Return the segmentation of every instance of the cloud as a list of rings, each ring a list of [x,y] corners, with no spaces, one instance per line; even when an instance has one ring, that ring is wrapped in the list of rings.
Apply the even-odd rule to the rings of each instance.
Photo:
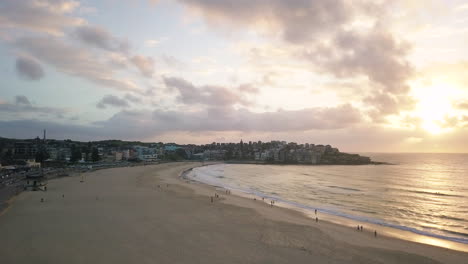
[[[374,107],[370,112],[370,116],[377,122],[384,122],[383,117],[389,115],[398,113],[401,111],[410,110],[416,105],[416,101],[412,97],[401,95],[394,95],[390,93],[386,92],[376,92],[362,100],[366,105]]]
[[[220,24],[228,24],[232,26],[237,26],[241,25],[256,28],[264,29],[275,34],[279,33],[284,40],[294,43],[301,43],[305,41],[319,40],[322,33],[336,30],[351,19],[354,10],[354,6],[350,5],[349,1],[339,0],[292,1],[272,0],[259,0],[255,1],[241,0],[212,1],[210,0],[179,0],[179,2],[186,4],[188,7],[204,16],[211,25],[216,26]]]
[[[62,35],[65,28],[84,24],[86,22],[82,19],[68,15],[76,10],[80,5],[79,1],[58,0],[2,0],[0,7],[0,27],[9,28],[19,28],[39,32],[43,32],[56,35]]]
[[[462,12],[468,10],[468,3],[464,3],[466,4],[460,4],[459,6],[455,7],[455,11],[460,12]]]
[[[423,141],[423,138],[415,137],[409,137],[405,139],[406,142],[411,144],[420,143]]]
[[[109,54],[108,61],[108,65],[113,68],[122,69],[127,68],[128,64],[128,57],[120,53],[113,52]]]
[[[162,55],[161,58],[162,61],[168,66],[179,70],[183,70],[188,69],[188,65],[182,61],[173,56],[166,55]]]
[[[129,64],[131,64],[137,68],[142,75],[149,78],[153,76],[155,63],[152,57],[140,55],[130,55],[130,45],[128,41],[114,36],[109,32],[103,28],[95,26],[83,26],[75,29],[75,37],[86,44],[111,52],[109,55],[109,64],[114,67],[121,68],[125,68]]]
[[[15,96],[15,103],[18,105],[22,105],[31,106],[31,104],[29,100],[26,96],[22,95],[17,95],[19,96]]]
[[[134,55],[130,60],[137,68],[141,73],[143,75],[146,77],[150,77],[153,75],[154,69],[154,60],[150,57],[143,56],[139,55]]]
[[[44,77],[44,72],[40,64],[34,60],[30,58],[24,57],[20,57],[16,59],[16,71],[20,77],[26,80],[38,80]]]
[[[266,0],[253,1],[241,0],[214,1],[208,0],[178,0],[190,9],[204,18],[211,27],[218,28],[226,25],[233,27],[253,29],[263,37],[267,37],[272,41],[281,39],[277,49],[296,60],[301,60],[309,62],[309,70],[316,74],[326,74],[338,79],[352,79],[367,78],[370,82],[371,91],[362,98],[375,96],[381,93],[386,93],[396,101],[407,101],[409,87],[406,82],[413,76],[413,69],[407,59],[411,46],[393,34],[388,21],[388,13],[392,12],[391,5],[384,2],[333,0],[296,1]],[[376,114],[397,114],[400,109],[394,108],[392,113],[387,106],[379,105],[380,100],[373,100]],[[275,53],[261,55],[268,57],[277,57]]]
[[[376,27],[365,33],[351,31],[339,31],[329,46],[317,48],[314,53],[308,56],[312,62],[318,62],[330,73],[337,77],[352,77],[358,75],[362,75],[367,76],[370,80],[383,86],[386,92],[394,94],[403,94],[408,92],[409,88],[406,84],[406,82],[412,74],[412,69],[405,58],[409,51],[409,47],[406,43],[396,41],[390,33],[381,28]]]
[[[414,151],[465,152],[468,147],[467,129],[460,128],[441,137],[430,136],[423,130],[385,128],[376,126],[364,126],[360,121],[359,111],[348,105],[343,105],[338,107],[305,109],[294,111],[282,111],[259,113],[254,113],[246,110],[222,109],[213,108],[209,110],[191,112],[175,111],[148,110],[134,111],[124,110],[119,112],[109,119],[87,125],[66,124],[29,119],[21,120],[0,120],[0,134],[5,137],[24,138],[31,138],[41,131],[46,128],[50,137],[60,139],[70,138],[84,141],[106,139],[110,138],[128,140],[164,141],[168,142],[204,144],[223,137],[225,142],[238,142],[240,138],[265,141],[278,139],[305,143],[328,144],[338,147],[343,151]],[[130,126],[122,126],[122,124],[133,124]]]
[[[455,108],[462,110],[468,110],[468,101],[466,101],[462,100],[462,101],[455,102],[454,104]]]
[[[164,77],[163,80],[165,84],[168,88],[175,89],[179,94],[178,100],[188,105],[197,104],[211,106],[229,107],[236,104],[243,105],[249,105],[249,101],[242,94],[237,91],[220,86],[209,85],[205,86],[196,86],[184,79],[176,77]],[[244,89],[248,86],[243,85]]]
[[[128,102],[124,99],[122,99],[116,96],[112,95],[107,95],[101,99],[96,106],[99,108],[103,109],[107,107],[108,106],[115,107],[124,108],[129,106]]]
[[[450,85],[462,87],[468,87],[468,76],[466,73],[468,70],[468,60],[459,60],[459,61],[447,63],[448,62],[435,62],[426,67],[422,70],[423,74],[430,80],[433,76],[443,76],[448,80],[450,80]]]
[[[79,140],[104,139],[110,138],[94,127],[90,126],[68,124],[64,124],[48,121],[42,121],[31,119],[22,120],[0,121],[0,132],[3,136],[20,139],[33,138],[40,134],[43,129],[47,129],[48,135],[49,138],[60,139],[75,139]]]
[[[360,122],[360,112],[349,105],[343,105],[338,107],[326,108],[314,108],[292,111],[283,111],[256,113],[245,110],[235,110],[231,108],[212,108],[204,110],[191,112],[179,111],[164,111],[160,110],[150,111],[146,110],[136,111],[122,110],[109,119],[88,125],[61,124],[54,122],[40,121],[27,119],[27,120],[0,121],[0,133],[5,136],[12,135],[17,138],[34,137],[34,132],[45,128],[50,132],[50,136],[56,138],[70,138],[82,140],[92,140],[113,138],[135,140],[154,138],[160,135],[183,133],[201,133],[201,139],[209,143],[213,140],[205,135],[214,132],[217,136],[234,131],[245,133],[284,133],[288,136],[281,139],[291,139],[298,134],[302,135],[308,131],[314,131],[319,134],[323,133],[327,134],[342,130],[343,128]],[[122,124],[133,124],[130,126],[122,126]],[[328,144],[332,141],[323,141]]]
[[[116,114],[111,118],[107,120],[94,123],[96,125],[110,130],[119,128],[123,124],[133,124],[127,132],[131,135],[146,138],[155,136],[169,132],[216,132],[237,131],[278,132],[292,131],[301,132],[312,130],[333,130],[348,127],[361,121],[361,115],[358,110],[349,105],[342,105],[337,107],[323,108],[314,108],[291,111],[282,111],[258,113],[253,112],[243,109],[236,110],[232,108],[218,107],[211,107],[204,110],[192,111],[166,111],[162,110],[148,111],[122,111]]]
[[[151,40],[147,40],[144,42],[145,46],[153,48],[151,47],[155,47],[161,43],[161,40],[153,39],[149,39]]]
[[[238,87],[238,88],[241,93],[252,94],[258,94],[260,92],[259,89],[251,84],[243,84]]]
[[[124,98],[129,101],[135,103],[140,103],[141,101],[141,99],[136,96],[135,96],[131,94],[126,94]]]
[[[85,43],[96,47],[102,49],[112,51],[116,51],[126,53],[130,49],[128,41],[112,36],[109,32],[104,29],[100,27],[94,26],[83,26],[76,28],[75,32],[75,36],[81,41]]]
[[[15,102],[13,103],[2,101],[4,102],[0,102],[0,117],[2,114],[6,114],[5,118],[11,118],[13,114],[16,116],[24,114],[30,116],[34,114],[41,115],[51,115],[55,117],[60,117],[64,114],[68,112],[68,110],[60,108],[40,106],[31,103],[31,102],[26,96],[22,95],[16,95],[15,98]]]
[[[41,61],[55,67],[59,71],[86,79],[95,83],[109,87],[117,90],[132,91],[138,91],[139,89],[133,81],[126,79],[121,79],[114,76],[113,69],[104,63],[101,62],[97,56],[91,53],[86,49],[74,46],[67,43],[61,39],[52,37],[25,37],[17,40],[15,47],[27,53]]]

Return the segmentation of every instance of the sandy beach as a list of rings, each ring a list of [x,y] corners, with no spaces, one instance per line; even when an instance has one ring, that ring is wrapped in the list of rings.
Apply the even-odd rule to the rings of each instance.
[[[184,171],[201,163],[169,163],[160,165],[107,169],[84,174],[84,183],[79,176],[61,178],[49,181],[48,192],[24,192],[14,198],[10,206],[0,214],[0,261],[5,264],[14,263],[468,263],[468,253],[382,236],[375,237],[372,231],[358,232],[353,228],[320,220],[318,223],[298,212],[233,195],[229,195],[213,187],[182,180],[178,176]],[[220,198],[210,199],[217,192]]]

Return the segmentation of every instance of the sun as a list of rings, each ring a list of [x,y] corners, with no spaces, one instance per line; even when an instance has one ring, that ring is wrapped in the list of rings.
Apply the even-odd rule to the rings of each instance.
[[[450,131],[452,129],[445,126],[445,121],[446,117],[454,115],[455,111],[452,107],[452,100],[453,96],[456,92],[455,88],[446,85],[442,85],[436,85],[415,90],[413,95],[418,102],[414,114],[422,120],[421,125],[423,129],[432,134],[439,134]]]

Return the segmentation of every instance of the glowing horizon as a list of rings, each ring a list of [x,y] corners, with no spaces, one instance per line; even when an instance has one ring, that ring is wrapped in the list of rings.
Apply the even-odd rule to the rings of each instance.
[[[46,127],[52,137],[60,139],[92,140],[111,139],[188,143],[237,142],[242,138],[254,141],[284,140],[302,143],[330,144],[344,151],[375,152],[465,152],[468,148],[468,80],[465,73],[468,68],[468,54],[464,48],[468,39],[468,10],[465,3],[459,0],[407,1],[397,0],[390,3],[366,0],[307,1],[289,2],[274,0],[269,1],[141,0],[132,2],[53,0],[5,0],[0,6],[0,53],[3,79],[0,97],[0,137],[32,138]]]

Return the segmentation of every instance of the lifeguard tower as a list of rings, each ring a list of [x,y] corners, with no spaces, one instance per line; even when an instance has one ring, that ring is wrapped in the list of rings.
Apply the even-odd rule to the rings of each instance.
[[[24,190],[28,190],[29,189],[33,191],[47,191],[47,180],[46,178],[40,170],[39,172],[31,173],[26,175],[26,183],[24,186]]]

